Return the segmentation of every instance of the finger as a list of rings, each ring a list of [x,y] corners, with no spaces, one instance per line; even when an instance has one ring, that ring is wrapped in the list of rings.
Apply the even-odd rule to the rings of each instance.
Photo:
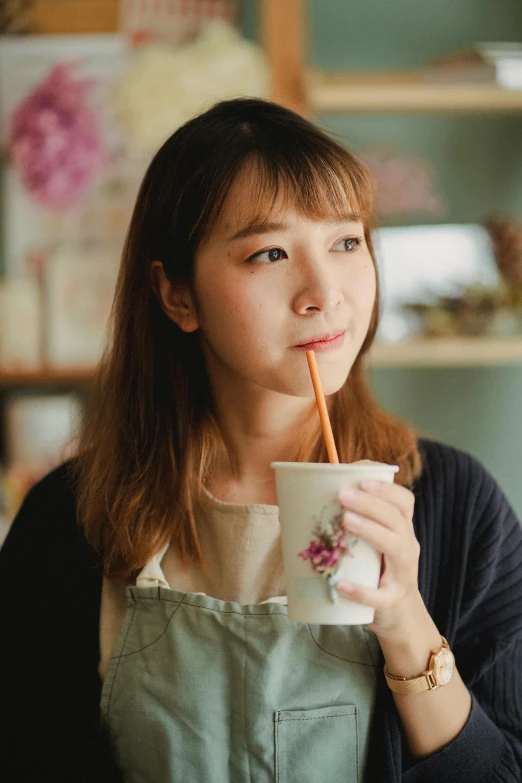
[[[405,519],[410,525],[412,521],[415,499],[414,495],[406,488],[384,482],[373,482],[362,482],[359,488],[355,486],[350,486],[340,491],[338,498],[340,505],[382,522],[382,524],[394,526]],[[401,519],[394,519],[391,515],[391,509],[399,513]]]
[[[385,527],[381,524],[350,511],[344,513],[342,525],[344,529],[360,538],[377,550],[394,561],[401,560],[408,550],[404,543],[404,538],[397,533]]]
[[[382,498],[371,495],[364,491],[352,486],[342,490],[339,496],[339,502],[341,506],[362,516],[377,522],[381,525],[394,531],[399,532],[405,530],[405,519],[400,509],[394,504]]]
[[[385,609],[392,604],[392,596],[389,591],[383,588],[379,589],[368,588],[356,583],[350,582],[346,580],[340,580],[335,586],[340,596],[356,603],[364,605],[380,610]]]
[[[359,488],[364,492],[370,495],[392,503],[397,506],[408,521],[412,520],[415,504],[415,496],[411,490],[406,487],[390,482],[386,482],[369,480],[365,480],[359,484]]]

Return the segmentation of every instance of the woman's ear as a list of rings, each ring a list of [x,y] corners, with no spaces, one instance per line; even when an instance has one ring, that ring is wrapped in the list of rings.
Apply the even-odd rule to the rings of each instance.
[[[151,266],[151,285],[165,314],[185,332],[194,332],[199,328],[199,324],[193,298],[186,283],[174,283],[167,278],[162,262],[154,261]]]

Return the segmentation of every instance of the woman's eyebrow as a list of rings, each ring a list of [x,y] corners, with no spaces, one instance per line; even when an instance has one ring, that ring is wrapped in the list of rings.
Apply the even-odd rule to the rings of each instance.
[[[230,242],[247,237],[269,233],[275,231],[284,231],[289,229],[289,224],[285,223],[261,221],[262,222],[255,221],[240,229],[228,238],[227,241]],[[333,226],[348,222],[359,222],[361,218],[351,213],[334,219],[322,221],[326,224]]]
[[[268,222],[264,221],[262,222],[254,222],[242,228],[229,237],[227,241],[230,242],[239,239],[256,235],[258,235],[275,231],[287,230],[289,228],[288,224],[284,223]]]

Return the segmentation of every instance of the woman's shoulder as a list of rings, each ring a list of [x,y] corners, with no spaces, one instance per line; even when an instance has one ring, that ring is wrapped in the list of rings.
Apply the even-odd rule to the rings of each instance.
[[[461,552],[472,550],[484,554],[487,549],[498,547],[501,541],[513,536],[522,537],[520,525],[514,510],[497,480],[478,458],[466,451],[438,441],[422,438],[417,442],[422,461],[422,471],[412,488],[415,495],[415,524],[417,535],[432,547],[438,542],[439,546],[449,547],[453,546]]]
[[[418,446],[422,464],[422,470],[413,487],[415,493],[420,494],[428,492],[435,493],[441,502],[452,502],[456,496],[466,500],[467,504],[473,504],[476,511],[490,502],[494,495],[500,503],[507,501],[498,482],[480,459],[467,451],[436,440],[425,438],[418,438]]]
[[[500,485],[479,459],[467,452],[437,441],[421,438],[419,445],[423,469],[413,488],[415,496],[414,527],[421,549],[419,568],[419,586],[428,607],[442,631],[449,639],[459,626],[462,633],[465,624],[470,636],[476,635],[481,617],[495,617],[496,633],[508,636],[521,626],[520,604],[522,597],[522,580],[520,567],[522,562],[522,528]],[[485,627],[492,632],[493,619]]]
[[[34,536],[40,531],[48,536],[67,533],[72,534],[76,527],[76,497],[74,471],[74,459],[63,463],[47,474],[31,488],[25,497],[15,518],[8,538],[19,529],[31,530]]]
[[[26,566],[25,571],[31,569],[35,575],[42,567],[52,568],[60,566],[61,570],[91,568],[96,561],[95,555],[87,543],[77,522],[76,514],[75,465],[74,460],[70,460],[60,465],[46,475],[29,490],[12,524],[0,553],[3,568],[8,568],[10,564],[24,562]]]
[[[42,477],[28,492],[24,500],[24,504],[41,508],[43,508],[49,504],[57,505],[62,509],[74,509],[76,496],[75,487],[75,475],[76,459],[71,459],[62,463]]]
[[[55,497],[67,497],[74,496],[76,460],[74,458],[63,462],[52,470],[47,473],[35,484],[31,488],[27,494],[27,498],[36,496],[42,498],[51,495]]]
[[[477,474],[482,473],[489,475],[484,465],[476,456],[465,450],[437,440],[424,437],[419,437],[417,442],[423,465],[423,468],[433,471],[443,473],[449,470],[470,471]]]

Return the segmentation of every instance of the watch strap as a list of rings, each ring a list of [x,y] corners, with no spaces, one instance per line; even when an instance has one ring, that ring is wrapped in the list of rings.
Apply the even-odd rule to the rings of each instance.
[[[390,689],[394,692],[401,694],[413,694],[435,689],[439,687],[431,668],[417,676],[410,678],[398,677],[390,673],[386,665],[384,665],[384,672],[387,683]],[[431,650],[430,661],[431,663],[434,657],[444,648],[449,648],[447,640],[442,636],[443,643],[440,648]]]
[[[412,678],[401,678],[390,674],[385,665],[384,672],[387,683],[391,690],[400,694],[410,694],[419,693],[436,688],[437,686],[432,676],[431,672],[427,671],[416,677]]]

